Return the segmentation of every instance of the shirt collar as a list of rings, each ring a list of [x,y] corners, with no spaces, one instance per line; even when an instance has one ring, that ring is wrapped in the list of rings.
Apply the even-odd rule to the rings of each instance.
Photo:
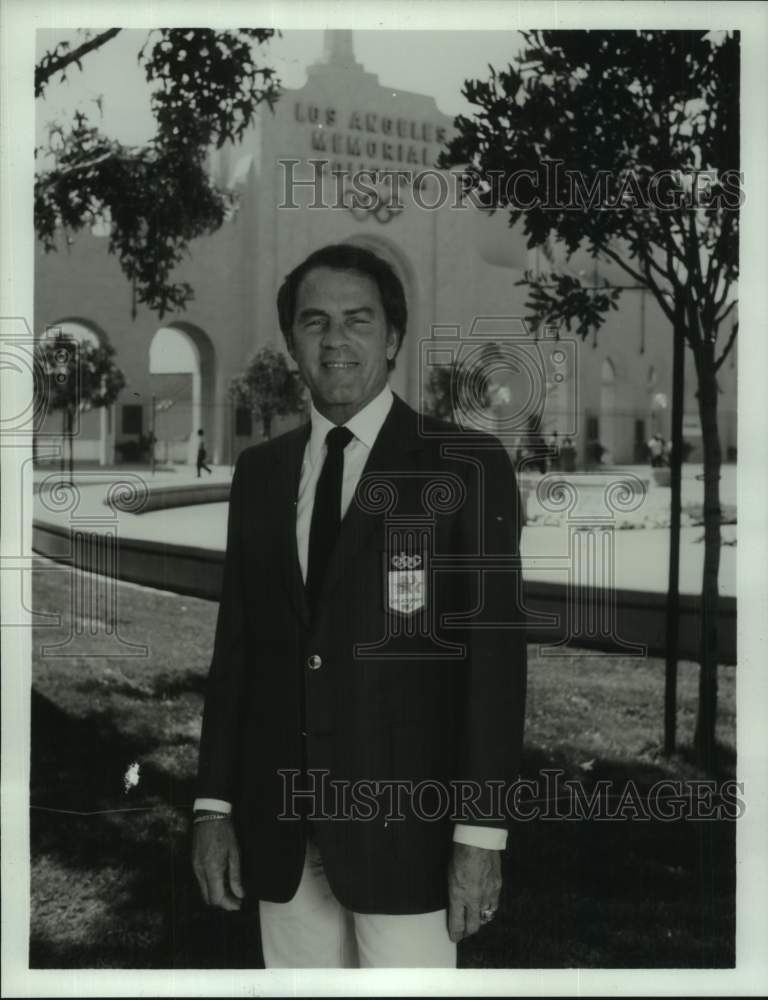
[[[387,383],[380,393],[348,421],[345,425],[369,451],[373,446],[393,403],[393,392]],[[310,408],[311,430],[309,445],[309,459],[312,467],[319,461],[327,434],[335,425],[319,412],[312,402]]]

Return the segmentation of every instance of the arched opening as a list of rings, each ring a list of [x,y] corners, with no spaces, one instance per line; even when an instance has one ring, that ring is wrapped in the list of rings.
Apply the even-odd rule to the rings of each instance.
[[[616,371],[611,359],[607,358],[602,361],[601,372],[600,403],[599,440],[603,448],[602,461],[608,465],[614,463],[616,452]]]
[[[195,464],[198,430],[202,428],[206,437],[209,454],[213,451],[211,444],[218,432],[214,400],[215,361],[213,345],[207,335],[199,328],[187,323],[174,322],[157,330],[150,343],[149,352],[149,367],[152,401],[150,425],[155,437],[155,456],[158,461],[175,464]]]
[[[73,457],[76,462],[96,462],[103,466],[114,461],[114,406],[90,407],[85,400],[83,407],[78,410],[73,436]],[[61,335],[82,344],[89,344],[96,347],[109,342],[107,335],[98,325],[87,319],[79,317],[67,317],[47,325],[42,335],[43,339],[53,339]],[[62,448],[66,445],[64,429],[61,425],[61,414],[51,414],[45,420],[41,432],[47,435],[56,435],[61,432]]]
[[[415,407],[419,407],[421,394],[419,344],[414,332],[420,330],[419,305],[415,273],[410,263],[399,247],[386,237],[367,235],[356,235],[348,238],[344,242],[368,249],[386,261],[393,269],[403,284],[408,311],[408,329],[397,357],[395,368],[390,375],[390,383],[394,391]]]

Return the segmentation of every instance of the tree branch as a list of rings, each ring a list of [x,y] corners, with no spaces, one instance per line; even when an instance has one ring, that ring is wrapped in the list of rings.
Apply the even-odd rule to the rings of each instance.
[[[714,297],[721,268],[720,260],[721,248],[727,237],[730,227],[730,213],[724,213],[720,227],[720,231],[710,254],[710,258],[707,273],[705,286],[707,295],[710,298]]]
[[[75,49],[59,56],[54,56],[47,52],[35,69],[35,97],[41,97],[45,87],[55,73],[61,71],[73,63],[78,63],[83,56],[100,47],[117,35],[123,29],[119,28],[111,28],[97,35],[83,43]]]
[[[702,340],[701,333],[701,318],[698,303],[695,296],[695,274],[691,268],[690,263],[686,263],[687,277],[682,289],[683,298],[680,299],[683,311],[687,316],[687,338],[691,346],[695,350],[701,347]],[[681,227],[686,249],[686,258],[690,261],[691,253],[691,244],[686,236],[681,220]]]
[[[55,167],[39,178],[38,184],[43,185],[52,183],[59,177],[67,176],[74,173],[92,168],[117,156],[114,150],[110,150],[92,159],[62,167]]]
[[[734,299],[720,316],[715,316],[715,323],[717,327],[726,319],[729,314],[737,304],[738,299]]]
[[[670,280],[666,270],[659,265],[657,261],[655,261],[652,254],[649,252],[644,256],[646,270],[647,274],[653,268],[663,279]]]
[[[683,246],[679,247],[668,225],[662,225],[666,248],[666,274],[675,294],[675,299],[685,295],[684,285],[675,271],[675,262],[684,263],[683,256],[685,250],[684,231],[678,218],[678,224],[680,228],[683,240]],[[671,322],[676,322],[673,312],[669,317]]]
[[[639,284],[648,287],[649,291],[653,294],[668,319],[673,320],[673,314],[671,309],[667,302],[665,301],[663,291],[653,279],[650,275],[650,269],[646,268],[646,274],[644,275],[627,264],[625,260],[609,248],[605,246],[600,251],[605,253],[636,280]]]
[[[655,282],[651,274],[650,262],[652,258],[648,254],[643,261],[645,271],[646,279],[645,283],[649,291],[653,294],[664,313],[670,322],[673,322],[674,316],[673,309],[666,300],[663,289]],[[654,265],[663,277],[667,278],[666,273],[654,261]]]
[[[157,155],[153,149],[145,147],[125,147],[115,143],[116,148],[109,149],[89,159],[62,166],[56,165],[38,176],[35,184],[42,186],[51,184],[60,178],[96,167],[105,162],[114,159],[127,163],[148,163],[157,162]]]
[[[701,268],[700,243],[695,211],[692,211],[689,216],[690,224],[689,228],[690,234],[690,240],[689,249],[692,267],[691,268],[692,285],[696,292],[699,301],[704,301],[706,297],[705,294],[704,283]]]
[[[738,320],[734,325],[728,340],[720,356],[715,363],[715,371],[718,371],[724,361],[728,355],[735,342],[737,336],[739,324]],[[731,304],[734,305],[736,300],[733,301],[735,302]]]
[[[607,245],[600,245],[599,252],[604,253],[608,256],[640,284],[645,284],[646,280],[641,273],[633,268],[619,255],[614,251],[609,249]]]

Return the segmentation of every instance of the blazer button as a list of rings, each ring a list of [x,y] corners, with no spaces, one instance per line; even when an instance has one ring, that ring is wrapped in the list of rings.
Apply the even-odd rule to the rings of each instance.
[[[319,669],[322,665],[322,661],[321,657],[317,654],[313,654],[308,657],[307,664],[310,670],[315,670]]]

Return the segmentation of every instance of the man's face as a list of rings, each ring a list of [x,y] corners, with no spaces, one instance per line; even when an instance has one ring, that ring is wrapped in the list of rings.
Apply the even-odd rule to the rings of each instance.
[[[319,267],[308,272],[301,281],[297,296],[290,351],[311,393],[314,404],[321,413],[336,424],[345,423],[377,395],[388,380],[388,361],[395,356],[398,343],[398,333],[389,329],[377,285],[374,280],[358,272]]]

